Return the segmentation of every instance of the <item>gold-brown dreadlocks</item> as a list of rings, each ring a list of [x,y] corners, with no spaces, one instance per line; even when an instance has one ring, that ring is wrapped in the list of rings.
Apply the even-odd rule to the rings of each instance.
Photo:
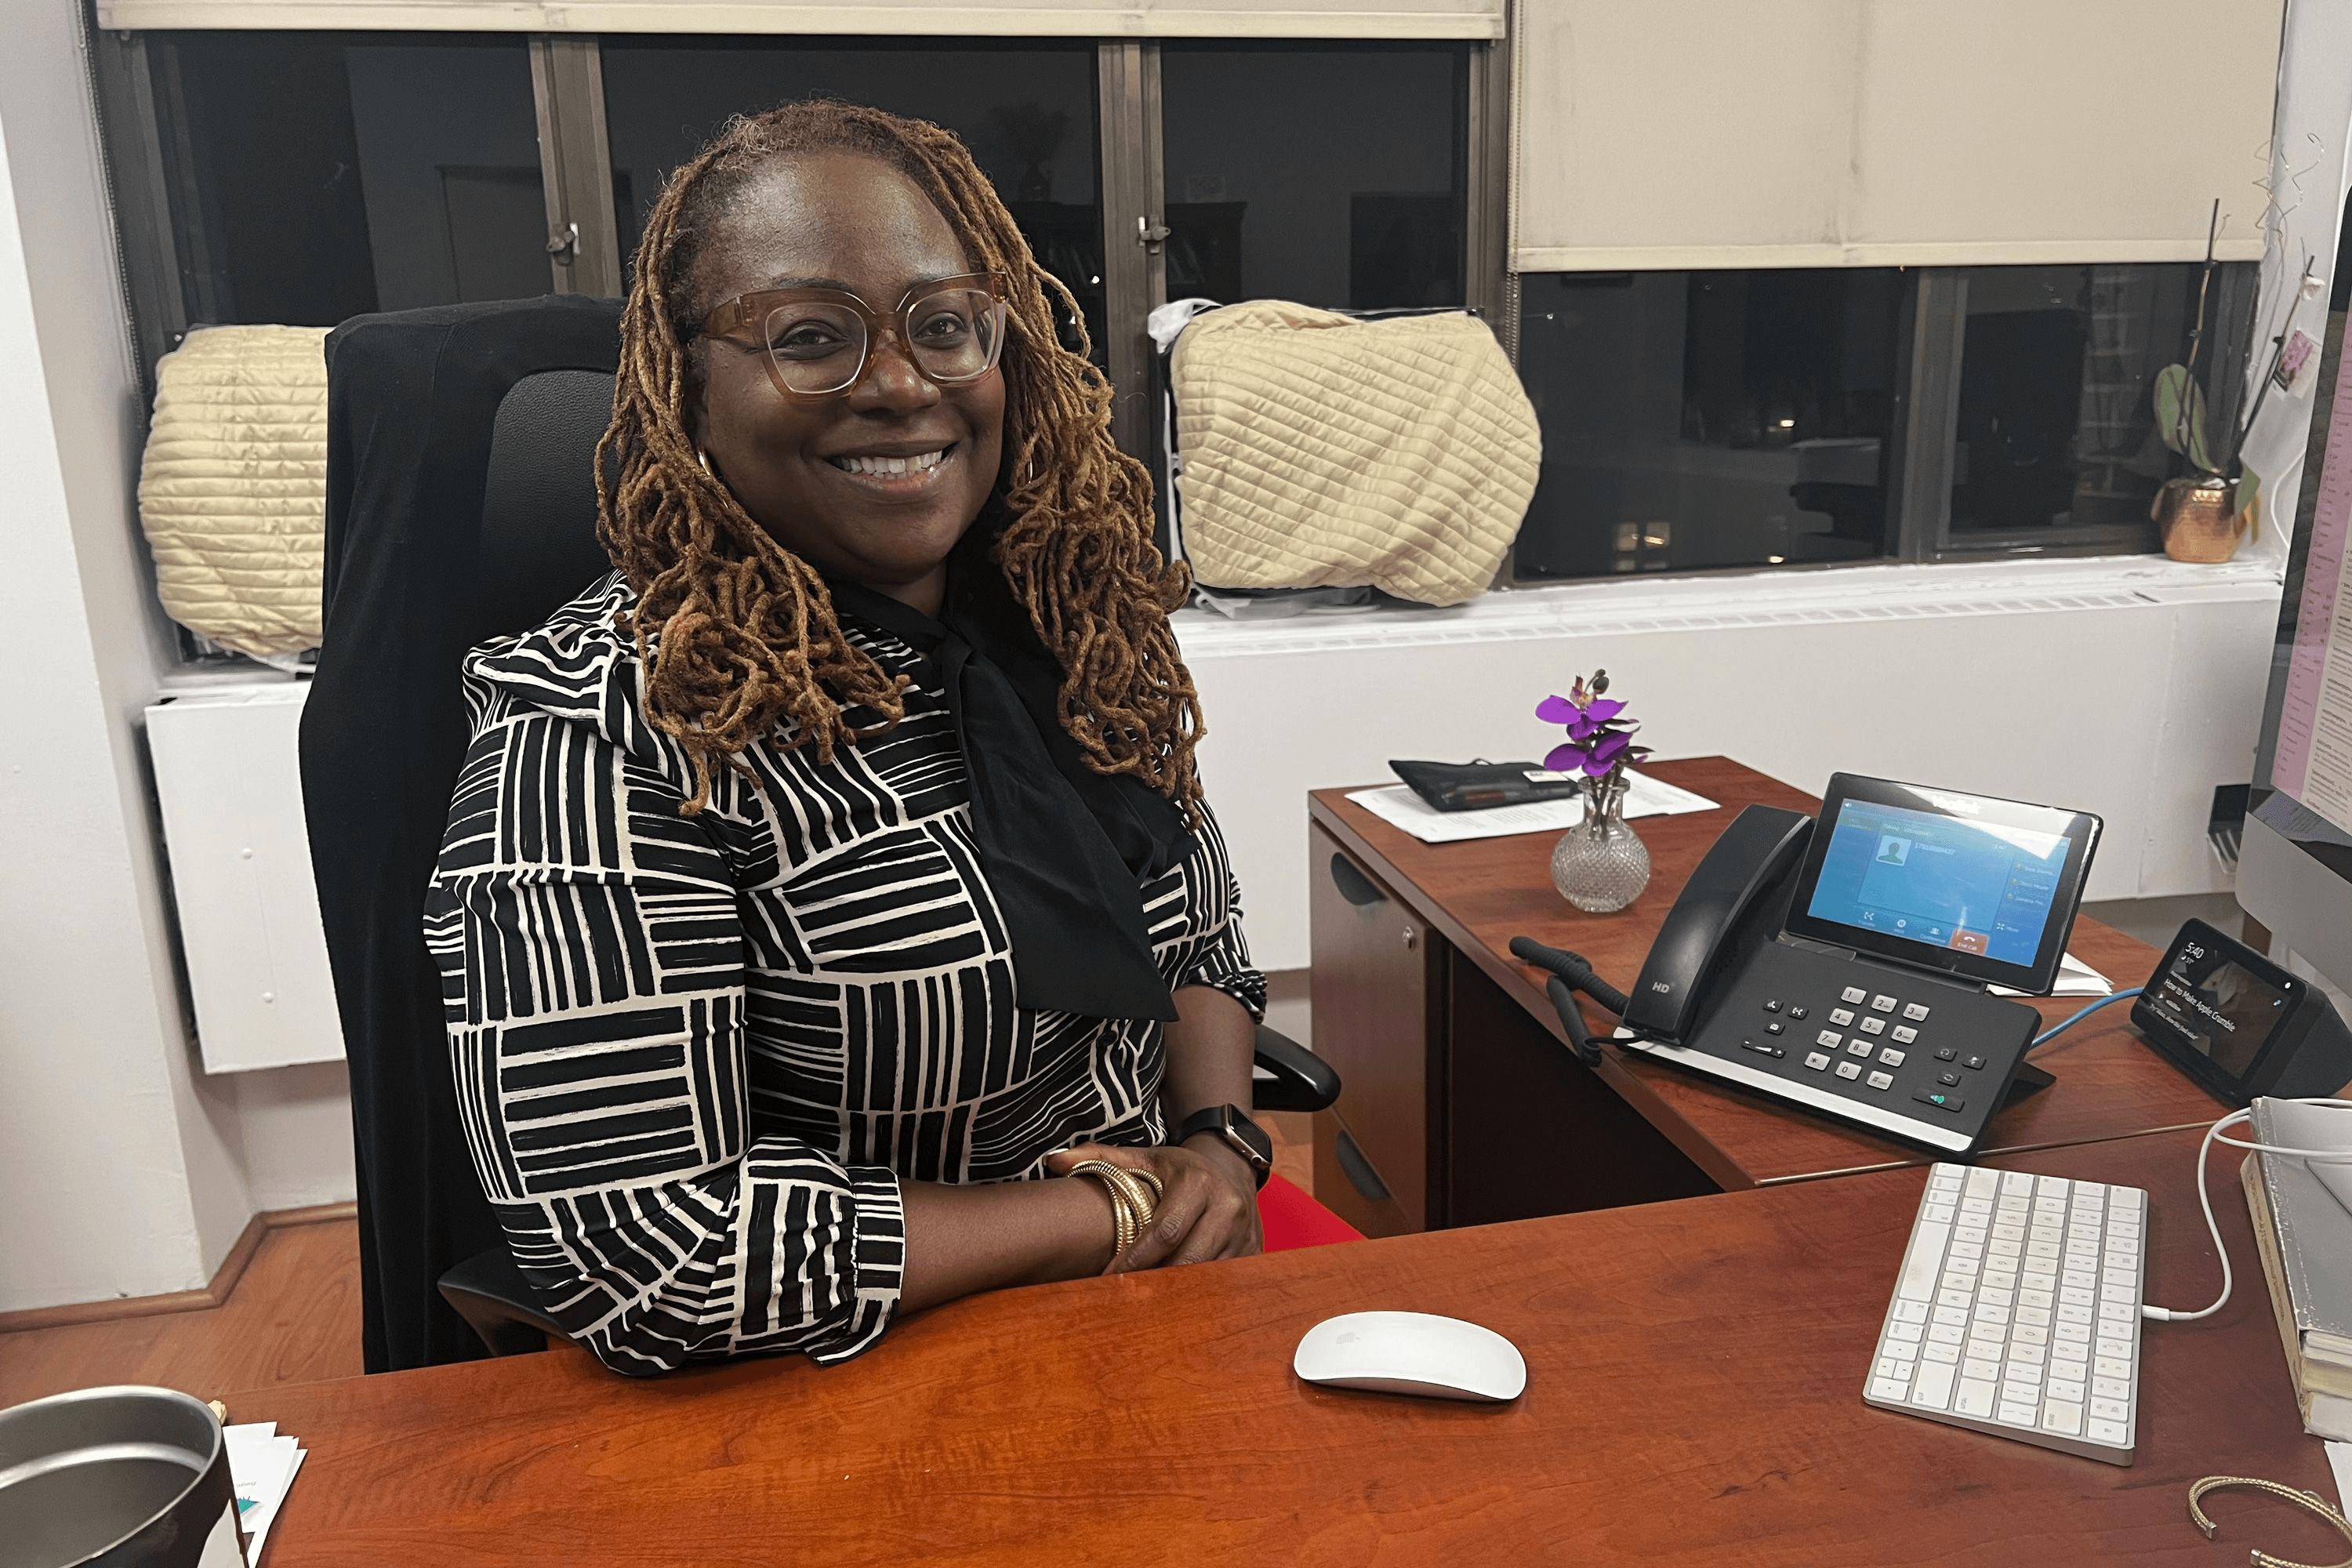
[[[814,743],[820,760],[903,717],[900,685],[842,633],[822,577],[763,531],[700,461],[687,424],[697,379],[686,344],[700,310],[688,281],[713,225],[756,171],[780,156],[829,150],[870,155],[910,177],[948,220],[972,267],[1011,279],[1009,328],[1001,363],[1006,391],[1003,526],[992,557],[1064,670],[1059,717],[1097,773],[1134,774],[1194,815],[1201,795],[1193,752],[1202,731],[1196,695],[1168,619],[1190,583],[1183,565],[1164,563],[1153,542],[1149,474],[1109,438],[1110,388],[1084,355],[1059,345],[1053,312],[1079,316],[1070,291],[1040,268],[997,194],[957,136],[937,126],[836,101],[815,100],[736,120],[667,181],[635,250],[634,284],[625,307],[613,420],[598,447],[599,539],[640,598],[631,629],[646,663],[646,718],[688,748],[698,774],[688,816],[708,803],[713,770],[789,720],[788,747]],[[877,721],[855,729],[845,715],[855,707]]]

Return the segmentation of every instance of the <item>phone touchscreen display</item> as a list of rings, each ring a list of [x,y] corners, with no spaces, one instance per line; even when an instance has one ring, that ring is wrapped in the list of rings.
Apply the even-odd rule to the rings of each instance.
[[[2068,837],[1850,798],[1843,803],[1806,912],[1814,917],[1904,942],[2032,967],[2059,891],[2073,840]]]
[[[2149,1005],[2194,1048],[2235,1079],[2245,1077],[2260,1049],[2285,1014],[2286,994],[2243,965],[2193,942],[2178,947],[2161,978],[2146,993]]]

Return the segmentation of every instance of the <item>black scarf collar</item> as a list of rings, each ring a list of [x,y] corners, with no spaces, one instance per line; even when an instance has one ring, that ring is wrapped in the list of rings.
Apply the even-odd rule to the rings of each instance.
[[[1185,859],[1194,844],[1181,810],[1133,776],[1097,774],[1058,720],[1058,696],[1064,672],[985,552],[991,530],[976,527],[950,557],[946,601],[937,620],[866,586],[827,575],[835,608],[891,632],[932,663],[933,682],[943,689],[970,779],[971,826],[987,881],[1006,926],[1021,1007],[1108,1018],[1176,1019],[1172,997],[1152,958],[1139,885]]]

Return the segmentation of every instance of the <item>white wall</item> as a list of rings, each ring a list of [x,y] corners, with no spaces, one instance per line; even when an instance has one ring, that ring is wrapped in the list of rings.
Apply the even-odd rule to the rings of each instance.
[[[343,1062],[335,1061],[226,1075],[220,1079],[233,1099],[243,1170],[256,1211],[273,1211],[352,1201],[357,1193],[348,1072]]]
[[[0,51],[0,474],[10,565],[0,576],[0,621],[10,641],[9,679],[0,683],[0,1310],[182,1289],[203,1282],[250,1216],[229,1096],[192,1073],[161,889],[152,820],[134,726],[168,653],[142,556],[128,526],[140,408],[72,5],[12,6],[7,49]]]

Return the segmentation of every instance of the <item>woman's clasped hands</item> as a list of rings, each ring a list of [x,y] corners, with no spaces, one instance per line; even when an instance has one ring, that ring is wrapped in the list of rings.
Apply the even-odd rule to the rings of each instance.
[[[1150,1225],[1131,1247],[1113,1257],[1103,1273],[1112,1274],[1251,1256],[1264,1249],[1255,1181],[1249,1165],[1236,1154],[1202,1139],[1185,1145],[1140,1148],[1088,1143],[1048,1156],[1047,1166],[1057,1174],[1066,1174],[1076,1165],[1091,1159],[1147,1173],[1158,1178],[1161,1188]]]

